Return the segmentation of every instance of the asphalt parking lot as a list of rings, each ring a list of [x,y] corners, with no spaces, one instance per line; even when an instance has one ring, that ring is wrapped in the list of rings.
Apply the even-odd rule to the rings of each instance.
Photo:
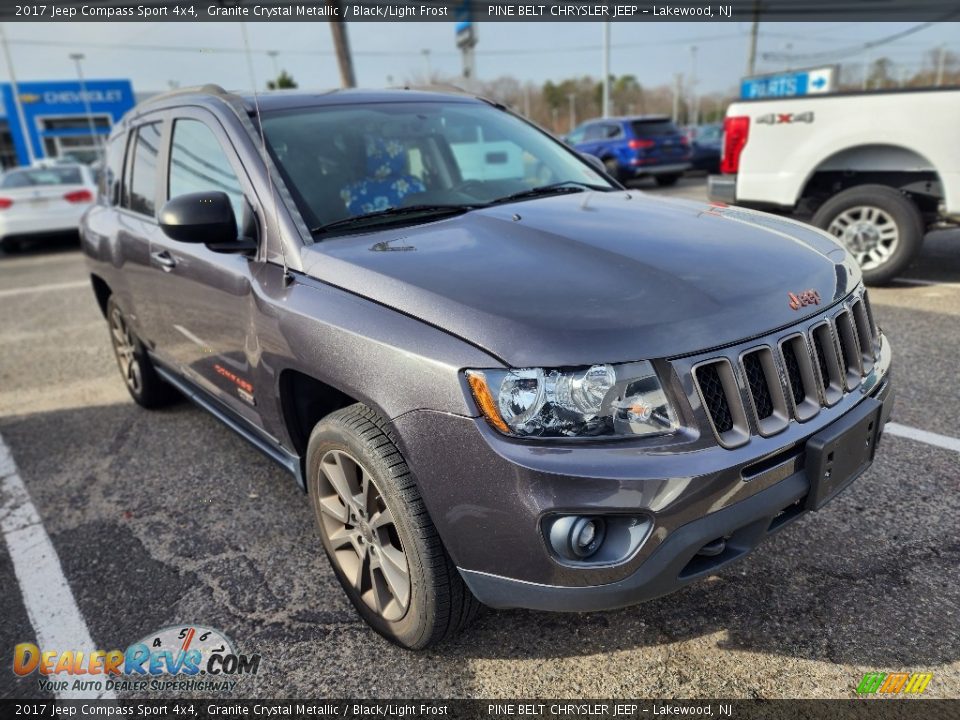
[[[801,519],[738,566],[666,598],[616,612],[565,615],[518,611],[486,611],[459,639],[420,655],[402,651],[376,636],[359,621],[326,564],[307,501],[287,475],[208,415],[185,401],[158,413],[141,410],[128,398],[111,354],[107,330],[90,290],[79,251],[66,246],[0,257],[0,431],[57,556],[77,608],[97,649],[122,648],[164,626],[195,623],[223,630],[243,652],[261,654],[259,673],[239,680],[236,697],[665,697],[706,698],[849,697],[866,671],[933,672],[926,696],[960,698],[960,439],[960,395],[957,388],[960,329],[960,232],[929,235],[922,256],[902,283],[871,291],[875,313],[894,346],[897,427],[918,429],[923,441],[888,432],[872,470],[824,510]],[[49,592],[43,586],[25,594],[14,573],[8,547],[0,542],[0,697],[43,697],[35,676],[19,680],[8,670],[14,644],[35,641],[31,619],[44,610],[29,599]],[[703,198],[704,181],[694,177],[662,193]]]

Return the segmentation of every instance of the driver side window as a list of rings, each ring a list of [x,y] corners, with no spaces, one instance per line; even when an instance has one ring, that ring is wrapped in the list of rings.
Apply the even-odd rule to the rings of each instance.
[[[222,191],[229,197],[239,229],[243,224],[244,195],[239,181],[227,157],[213,131],[203,122],[192,119],[179,119],[174,122],[170,160],[168,191],[168,199],[189,193],[211,191]]]

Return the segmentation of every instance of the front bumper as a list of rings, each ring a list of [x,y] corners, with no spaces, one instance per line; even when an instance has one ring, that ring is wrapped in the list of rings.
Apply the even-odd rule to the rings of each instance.
[[[808,503],[811,482],[805,467],[773,485],[735,504],[688,523],[672,532],[634,573],[617,582],[583,587],[558,586],[527,582],[494,574],[461,569],[461,574],[475,596],[483,603],[496,608],[520,607],[539,610],[582,612],[614,609],[653,599],[673,592],[692,582],[715,573],[749,554],[764,540],[812,509]],[[893,394],[890,383],[886,382],[874,399],[882,404],[880,430],[889,417],[893,402]],[[702,556],[699,551],[719,538],[725,538],[724,550],[716,555]]]

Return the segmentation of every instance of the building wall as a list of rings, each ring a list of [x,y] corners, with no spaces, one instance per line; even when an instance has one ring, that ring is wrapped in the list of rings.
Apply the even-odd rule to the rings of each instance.
[[[49,157],[49,147],[57,144],[56,139],[61,138],[63,142],[88,142],[92,135],[80,81],[18,82],[19,95],[24,117],[23,125],[18,119],[11,84],[0,82],[0,96],[18,161],[22,165],[28,164],[27,142],[31,144],[36,160]],[[122,79],[104,80],[86,80],[84,85],[91,115],[101,119],[94,127],[94,133],[106,137],[111,126],[135,105],[135,99],[131,81]]]

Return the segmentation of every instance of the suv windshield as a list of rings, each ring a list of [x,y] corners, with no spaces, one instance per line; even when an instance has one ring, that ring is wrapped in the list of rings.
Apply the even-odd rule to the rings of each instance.
[[[319,230],[354,218],[381,215],[396,219],[428,216],[447,217],[454,208],[465,210],[502,201],[527,199],[552,192],[581,191],[585,188],[614,189],[609,181],[557,141],[502,110],[480,103],[417,102],[314,107],[264,113],[262,122],[268,146],[308,226]],[[397,208],[410,208],[408,213],[384,213]]]

